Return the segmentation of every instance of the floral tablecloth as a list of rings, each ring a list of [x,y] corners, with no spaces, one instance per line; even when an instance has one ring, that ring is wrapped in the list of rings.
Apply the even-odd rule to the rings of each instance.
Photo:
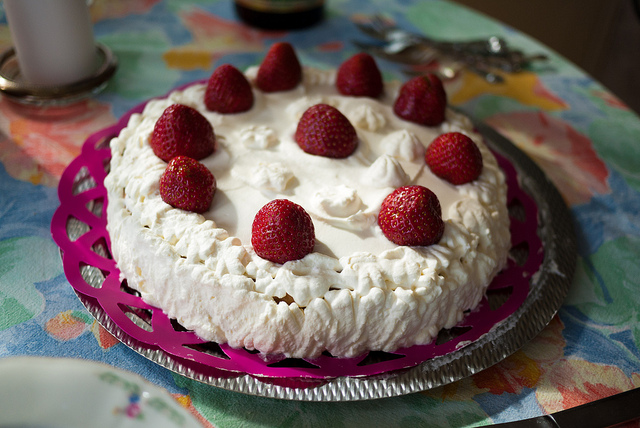
[[[91,10],[96,39],[111,48],[119,60],[119,69],[103,93],[57,114],[39,114],[0,100],[0,357],[35,355],[97,360],[134,372],[165,388],[207,426],[224,427],[277,426],[481,426],[554,412],[640,386],[640,154],[640,119],[605,88],[555,53],[513,29],[446,1],[328,0],[326,20],[318,27],[296,32],[266,32],[246,27],[235,18],[231,0],[94,0]],[[544,170],[565,198],[574,220],[578,246],[577,266],[569,294],[558,314],[537,337],[504,361],[473,376],[429,391],[380,400],[337,403],[293,402],[245,395],[201,384],[168,371],[126,347],[104,330],[82,306],[62,271],[59,251],[50,234],[51,217],[59,204],[56,191],[61,174],[89,135],[116,122],[122,114],[146,99],[161,95],[182,84],[209,76],[215,66],[227,61],[242,69],[257,63],[271,43],[284,39],[294,44],[304,65],[333,68],[357,51],[351,41],[363,38],[353,23],[379,11],[405,28],[448,40],[497,34],[528,53],[546,53],[550,59],[516,75],[508,76],[504,84],[488,84],[473,74],[462,72],[446,83],[450,101],[471,116],[494,127],[527,154]],[[407,79],[399,65],[378,60],[386,79]],[[0,18],[0,49],[12,46],[5,18]]]

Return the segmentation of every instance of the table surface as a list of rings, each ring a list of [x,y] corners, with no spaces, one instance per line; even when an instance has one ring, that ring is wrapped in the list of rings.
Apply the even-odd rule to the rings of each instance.
[[[32,114],[2,99],[0,107],[0,358],[27,355],[79,358],[99,361],[139,374],[167,390],[209,427],[279,426],[468,426],[487,425],[550,413],[640,386],[640,185],[640,119],[605,88],[563,58],[520,32],[462,7],[444,1],[328,0],[327,18],[321,25],[298,32],[265,32],[245,26],[235,18],[231,0],[142,0],[120,1],[95,0],[91,10],[96,40],[110,47],[119,59],[119,69],[105,90],[67,115]],[[462,72],[445,84],[451,103],[504,135],[539,165],[563,195],[574,221],[578,247],[576,271],[568,295],[557,315],[537,337],[500,363],[466,379],[428,391],[379,400],[337,403],[294,402],[250,396],[201,384],[175,374],[147,360],[113,338],[86,312],[63,273],[59,251],[50,234],[51,217],[58,206],[57,185],[62,173],[89,135],[115,123],[122,114],[146,99],[164,94],[177,86],[209,76],[215,66],[227,61],[242,69],[259,62],[268,46],[283,39],[294,44],[302,62],[313,67],[335,67],[357,51],[351,40],[364,39],[352,22],[367,18],[363,13],[381,12],[404,28],[451,40],[498,34],[528,53],[546,53],[550,60],[508,77],[503,84],[490,84],[469,73]],[[399,64],[378,60],[386,79],[406,79]],[[0,22],[0,49],[12,45],[4,16]]]

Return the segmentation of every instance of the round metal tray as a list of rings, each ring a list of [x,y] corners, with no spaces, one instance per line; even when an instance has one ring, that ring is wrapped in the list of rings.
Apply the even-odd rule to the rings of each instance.
[[[575,239],[570,215],[562,198],[538,167],[522,152],[492,129],[481,123],[475,124],[492,149],[508,161],[515,171],[519,188],[534,201],[537,208],[537,236],[542,245],[543,253],[536,265],[537,271],[526,273],[526,293],[517,307],[480,336],[431,357],[424,358],[418,363],[386,371],[381,369],[373,375],[301,376],[262,376],[258,373],[250,374],[204,363],[167,350],[146,337],[143,331],[151,325],[144,310],[133,309],[117,314],[126,316],[139,326],[141,334],[132,334],[123,327],[123,320],[114,320],[113,310],[104,307],[104,301],[82,292],[84,284],[102,284],[105,280],[105,271],[113,270],[113,265],[103,265],[104,261],[112,262],[108,253],[108,235],[104,236],[106,241],[90,247],[97,257],[88,259],[80,269],[74,254],[69,254],[74,266],[68,266],[64,252],[74,253],[78,249],[72,244],[77,240],[96,241],[98,235],[86,237],[103,227],[105,202],[95,190],[97,181],[100,187],[111,154],[105,148],[110,138],[124,125],[126,118],[108,132],[94,134],[85,144],[82,150],[90,152],[102,145],[102,158],[92,172],[84,165],[68,168],[60,182],[60,194],[72,189],[74,196],[82,195],[82,202],[90,206],[89,216],[60,208],[56,213],[52,222],[52,232],[62,251],[65,271],[78,296],[87,309],[104,327],[124,344],[157,364],[184,376],[211,385],[238,392],[265,397],[307,401],[341,401],[371,399],[396,396],[425,390],[444,385],[474,374],[499,362],[514,352],[538,334],[555,315],[568,291],[575,266]],[[123,301],[116,303],[121,306],[127,304]]]

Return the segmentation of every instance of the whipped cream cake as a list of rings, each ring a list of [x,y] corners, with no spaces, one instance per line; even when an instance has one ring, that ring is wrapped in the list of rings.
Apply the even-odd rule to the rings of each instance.
[[[111,143],[112,159],[105,183],[108,193],[107,215],[112,254],[129,286],[138,291],[146,302],[157,307],[203,339],[272,354],[282,354],[297,358],[313,358],[326,351],[336,357],[354,357],[371,350],[393,351],[403,347],[432,342],[442,328],[451,328],[478,304],[495,275],[505,266],[510,245],[505,179],[495,159],[468,118],[445,107],[441,124],[428,126],[400,117],[394,109],[402,84],[385,81],[378,96],[345,94],[337,85],[339,71],[303,67],[293,89],[262,90],[258,82],[261,67],[254,66],[243,74],[250,86],[251,101],[238,113],[212,112],[205,103],[208,82],[199,82],[147,103],[142,113],[132,115],[127,125]],[[214,194],[209,206],[199,213],[175,207],[163,200],[159,186],[168,163],[153,152],[150,141],[159,118],[172,105],[188,106],[200,113],[210,123],[215,135],[214,151],[198,160],[214,176]],[[252,244],[252,225],[260,209],[274,200],[287,200],[302,208],[311,220],[315,241],[303,257],[281,263],[261,257]],[[426,188],[437,197],[443,227],[431,245],[399,245],[386,236],[378,217],[384,200],[398,188]],[[306,153],[296,140],[297,126],[307,110],[319,104],[331,106],[345,116],[355,131],[354,150],[342,158]],[[482,158],[478,177],[464,184],[455,184],[435,174],[424,160],[427,149],[441,134],[457,133],[472,139]],[[294,245],[299,236],[292,236],[288,245]]]

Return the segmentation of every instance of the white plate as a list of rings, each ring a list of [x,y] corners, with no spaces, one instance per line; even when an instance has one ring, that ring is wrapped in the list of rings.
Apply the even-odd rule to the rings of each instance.
[[[0,360],[0,426],[28,428],[83,428],[90,426],[94,428],[165,427],[202,428],[201,424],[165,390],[132,373],[120,370],[110,366],[92,361],[76,359],[35,357],[13,357]]]

